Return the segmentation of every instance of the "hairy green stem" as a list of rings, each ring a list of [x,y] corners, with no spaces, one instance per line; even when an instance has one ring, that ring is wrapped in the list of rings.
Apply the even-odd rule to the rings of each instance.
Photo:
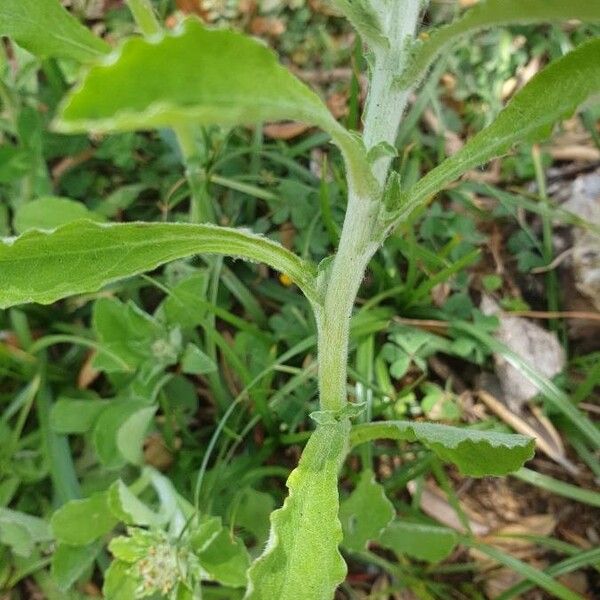
[[[390,42],[390,48],[376,48],[373,52],[373,66],[370,81],[370,90],[364,117],[364,142],[368,150],[382,142],[394,145],[404,110],[406,106],[410,90],[401,86],[396,80],[404,68],[413,43],[421,4],[419,0],[379,0],[375,3],[381,5],[380,14]],[[384,183],[393,157],[387,155],[378,159],[374,165],[374,174],[380,185]]]
[[[369,261],[379,246],[380,240],[377,229],[377,222],[381,201],[379,190],[383,188],[391,162],[391,157],[384,157],[377,160],[373,168],[378,188],[373,190],[371,195],[357,194],[351,181],[349,187],[348,206],[338,249],[328,274],[323,307],[316,310],[319,338],[319,390],[322,409],[338,411],[346,404],[347,364],[351,315],[359,288]],[[416,29],[421,0],[379,0],[384,18],[384,24],[392,46],[388,49],[376,49],[368,103],[364,119],[364,139],[368,149],[381,142],[394,143],[408,96],[408,90],[399,89],[394,83],[406,60],[410,42]]]

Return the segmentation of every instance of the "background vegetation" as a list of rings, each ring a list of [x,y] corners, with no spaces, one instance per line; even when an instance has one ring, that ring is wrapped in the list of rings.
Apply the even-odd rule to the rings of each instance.
[[[370,417],[425,419],[485,430],[514,431],[538,437],[536,458],[510,478],[473,480],[442,464],[432,452],[416,443],[378,444],[374,450],[359,448],[348,461],[342,477],[342,517],[369,482],[358,478],[361,461],[375,460],[375,475],[406,522],[368,550],[347,546],[350,571],[339,598],[594,598],[600,588],[599,452],[562,416],[564,403],[576,403],[590,421],[597,417],[600,376],[600,293],[597,285],[600,170],[600,104],[594,103],[559,128],[548,145],[528,146],[469,175],[401,227],[372,261],[352,325],[351,398],[369,403]],[[201,258],[173,263],[155,272],[45,307],[32,305],[0,312],[0,589],[5,598],[97,598],[109,556],[103,538],[116,523],[102,515],[94,522],[88,507],[62,524],[57,509],[67,501],[110,491],[126,516],[136,510],[136,523],[161,526],[161,516],[180,496],[215,517],[255,555],[265,546],[269,514],[285,497],[284,483],[310,430],[309,413],[316,409],[315,326],[306,300],[286,276],[239,261]],[[9,237],[35,225],[49,227],[83,215],[98,221],[186,221],[191,195],[173,132],[66,137],[47,127],[78,69],[68,60],[40,60],[4,38],[0,58],[0,235]],[[198,182],[218,223],[261,232],[317,263],[337,244],[346,197],[340,159],[325,134],[293,122],[252,129],[205,128]],[[563,26],[516,27],[483,33],[446,56],[430,75],[418,100],[412,103],[399,137],[397,167],[407,185],[460,148],[466,138],[492,121],[509,97],[549,61],[600,32],[598,28],[574,23]],[[244,0],[158,0],[155,10],[170,27],[192,11],[209,23],[234,27],[265,39],[299,77],[321,92],[333,114],[350,128],[358,128],[366,91],[359,42],[347,24],[321,0],[275,0],[256,3]],[[72,0],[70,10],[112,45],[136,28],[120,1]],[[235,564],[224,577],[216,563],[211,576],[225,586],[205,587],[206,597],[241,598],[236,586],[246,564],[228,535],[222,543]],[[427,18],[429,25],[449,21],[466,2],[433,2]],[[64,542],[82,545],[79,559],[62,557],[53,532],[59,529]],[[524,389],[518,373],[534,367],[539,389]],[[157,510],[146,513],[123,491],[121,481]],[[592,248],[592,264],[576,260],[582,243]]]

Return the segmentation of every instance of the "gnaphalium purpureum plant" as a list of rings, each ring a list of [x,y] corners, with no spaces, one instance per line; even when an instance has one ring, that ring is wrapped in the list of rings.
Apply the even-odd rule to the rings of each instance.
[[[386,522],[364,536],[343,529],[338,516],[338,474],[351,447],[381,438],[422,442],[444,461],[454,462],[465,475],[502,475],[520,467],[532,454],[532,441],[521,436],[458,429],[434,424],[398,421],[351,424],[362,410],[347,400],[347,362],[350,318],[358,291],[370,259],[396,227],[464,172],[505,153],[519,140],[533,141],[547,135],[555,122],[568,116],[591,97],[600,93],[600,39],[589,40],[545,68],[518,92],[494,122],[412,186],[405,186],[393,168],[396,136],[410,93],[417,89],[432,62],[458,38],[484,28],[513,23],[556,22],[572,19],[600,22],[600,0],[483,0],[454,22],[417,38],[419,20],[428,3],[421,0],[331,0],[361,35],[369,67],[369,91],[361,133],[347,131],[331,115],[318,96],[278,63],[273,53],[260,42],[232,31],[207,28],[193,17],[184,21],[175,32],[164,33],[147,0],[127,0],[143,36],[127,39],[114,51],[84,28],[54,0],[3,0],[0,4],[0,32],[38,56],[67,58],[86,64],[80,80],[64,100],[54,122],[54,130],[65,133],[107,133],[172,127],[180,144],[193,197],[189,223],[96,223],[82,219],[49,231],[31,230],[0,244],[0,307],[28,302],[49,303],[71,295],[95,291],[113,281],[147,271],[174,260],[202,253],[231,256],[264,263],[290,277],[308,298],[318,325],[318,375],[320,410],[312,415],[316,427],[287,483],[289,494],[283,506],[272,514],[270,536],[264,551],[248,569],[246,599],[330,600],[347,569],[339,548],[344,534],[346,548],[359,548],[377,537]],[[337,252],[318,266],[304,260],[277,243],[247,230],[219,227],[211,223],[212,208],[197,188],[203,176],[195,134],[198,127],[216,124],[233,127],[287,119],[308,123],[326,131],[343,156],[348,190],[346,214]],[[123,542],[112,544],[123,554],[114,571],[126,578],[132,571],[123,557],[133,562],[141,584],[170,593],[174,588],[175,550],[163,539],[154,538],[162,558],[173,567],[164,581]],[[600,432],[568,402],[556,406],[596,447],[600,447]],[[198,597],[184,585],[176,597]],[[203,524],[199,516],[188,526],[188,533]],[[549,386],[545,391],[550,401],[556,396]],[[140,540],[144,534],[133,532],[130,540]]]

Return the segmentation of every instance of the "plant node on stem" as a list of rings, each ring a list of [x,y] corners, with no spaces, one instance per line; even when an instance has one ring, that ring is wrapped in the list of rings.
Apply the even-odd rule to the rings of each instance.
[[[349,180],[348,205],[339,246],[330,269],[323,307],[316,308],[319,342],[319,391],[322,410],[339,411],[346,403],[347,361],[351,314],[357,294],[369,261],[379,246],[381,236],[377,229],[377,220],[382,200],[381,195],[391,162],[391,157],[383,157],[376,160],[373,170],[379,189],[366,196],[357,194],[353,182]],[[393,82],[404,67],[416,29],[421,4],[420,0],[373,0],[374,8],[380,15],[385,32],[391,43],[389,48],[379,48],[373,51],[370,89],[364,119],[364,142],[368,150],[381,142],[394,143],[410,90],[400,88]]]

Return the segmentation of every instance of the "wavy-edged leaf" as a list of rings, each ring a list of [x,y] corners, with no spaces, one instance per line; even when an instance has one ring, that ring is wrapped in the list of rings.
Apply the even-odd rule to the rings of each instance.
[[[264,262],[287,275],[303,289],[309,299],[319,301],[313,282],[315,268],[277,243],[246,231],[207,225],[151,223],[100,224],[87,221],[72,222],[51,232],[32,230],[19,237],[0,241],[0,308],[27,302],[49,303],[74,294],[96,291],[108,283],[153,269],[167,262],[200,253],[229,255]]]
[[[342,539],[342,529],[338,516],[338,474],[347,452],[349,423],[347,419],[337,423],[318,425],[305,447],[298,466],[291,474],[287,483],[289,494],[282,507],[271,514],[271,534],[264,553],[254,562],[249,571],[249,584],[245,600],[272,600],[279,597],[288,600],[332,600],[336,586],[345,578],[346,565],[337,547]]]
[[[419,441],[434,452],[440,459],[455,464],[464,475],[478,477],[490,475],[503,475],[517,470],[534,455],[534,439],[521,435],[475,430],[424,422],[394,421],[360,424],[353,427],[350,435],[352,446],[378,439],[387,439],[404,440],[412,442]]]
[[[337,122],[317,95],[281,65],[272,51],[258,41],[233,31],[207,29],[196,19],[190,18],[175,32],[151,38],[131,38],[101,63],[92,67],[79,85],[66,97],[55,124],[56,130],[69,133],[93,131],[111,132],[195,124],[249,125],[266,121],[291,119],[318,126],[329,133],[342,150],[358,185],[365,185],[370,173],[361,143]]]
[[[361,552],[365,550],[369,541],[378,539],[383,530],[389,525],[395,515],[395,510],[393,505],[386,495],[383,487],[375,479],[374,473],[368,469],[363,472],[355,489],[349,497],[341,503],[339,515],[344,534],[342,546],[352,551]]]
[[[378,15],[373,9],[368,0],[331,0],[331,3],[347,18],[363,39],[363,40],[371,45],[389,46],[389,40],[385,35],[383,28]]]
[[[95,60],[110,51],[110,46],[87,29],[56,0],[1,0],[0,5],[0,35],[6,35],[12,38],[21,46],[30,52],[43,58],[54,57],[69,58],[79,62],[87,62]]]
[[[515,24],[549,23],[575,19],[587,22],[600,22],[600,2],[592,0],[483,0],[467,11],[456,21],[426,33],[425,41],[419,43],[407,68],[401,79],[403,85],[409,85],[419,80],[424,74],[435,58],[455,42],[467,35],[486,28]]]
[[[570,556],[546,568],[544,572],[550,576],[556,578],[573,572],[589,565],[597,565],[600,561],[600,545],[587,550],[581,550]],[[509,588],[504,590],[500,595],[496,597],[496,600],[509,600],[521,597],[531,589],[536,587],[536,582],[530,578],[528,579],[523,579]]]
[[[264,547],[269,535],[269,517],[274,508],[274,501],[273,497],[270,493],[258,491],[253,488],[249,487],[241,491],[239,498],[239,504],[236,508],[235,515],[235,525],[242,528],[251,534],[254,538],[258,547]]]
[[[431,562],[438,562],[449,556],[458,542],[458,534],[450,528],[427,524],[396,520],[389,525],[381,535],[378,541],[382,546],[392,549],[398,555],[408,555],[419,560]]]
[[[476,135],[458,152],[427,173],[424,177],[397,200],[396,207],[390,216],[396,224],[434,194],[468,170],[478,166],[508,151],[516,142],[525,140],[534,141],[548,135],[554,123],[570,115],[591,96],[600,93],[600,38],[581,45],[537,74],[514,97],[493,123]]]

